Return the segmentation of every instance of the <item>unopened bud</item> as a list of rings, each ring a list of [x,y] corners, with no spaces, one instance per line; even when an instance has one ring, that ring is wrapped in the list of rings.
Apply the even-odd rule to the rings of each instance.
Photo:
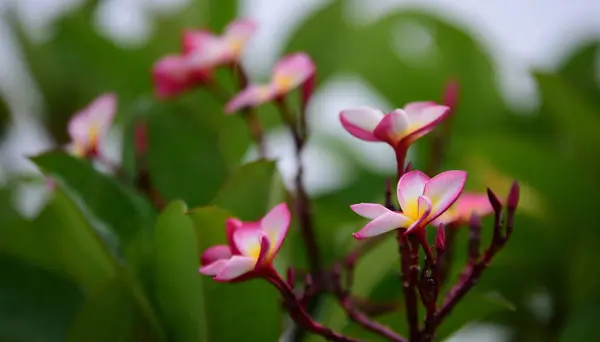
[[[487,194],[491,205],[495,212],[497,213],[501,212],[502,208],[502,206],[501,202],[498,198],[493,192],[492,190],[488,188],[487,190]]]
[[[455,80],[450,80],[446,85],[444,92],[444,105],[448,106],[452,110],[454,109],[458,101],[459,83]]]
[[[514,211],[518,205],[520,194],[520,189],[518,181],[514,181],[512,185],[508,196],[507,202],[507,206],[509,210],[513,210]]]

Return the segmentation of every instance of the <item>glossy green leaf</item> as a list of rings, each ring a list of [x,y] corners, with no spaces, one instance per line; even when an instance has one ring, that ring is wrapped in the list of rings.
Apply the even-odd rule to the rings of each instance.
[[[164,319],[169,329],[169,341],[208,341],[208,332],[206,322],[204,298],[201,279],[198,275],[199,262],[195,231],[192,220],[185,215],[186,207],[183,202],[174,202],[165,208],[159,217],[155,231],[156,258],[155,285],[155,293]]]
[[[269,161],[257,161],[242,166],[235,171],[219,191],[212,203],[231,212],[237,217],[243,220],[251,221],[259,219],[270,209],[269,205],[273,205],[271,198],[278,195],[272,193],[275,185],[281,184],[281,179],[277,176],[277,172],[275,162]],[[280,187],[279,191],[283,191]]]
[[[193,114],[193,109],[187,106],[174,104],[176,105],[162,105],[148,119],[148,129],[149,147],[147,159],[152,181],[165,200],[182,199],[191,206],[206,205],[213,198],[228,174],[226,165],[220,153],[217,136],[205,119],[198,115]]]
[[[119,277],[108,283],[99,290],[89,295],[79,310],[79,312],[70,329],[68,341],[75,342],[81,341],[98,342],[109,341],[120,342],[124,342],[136,340],[134,337],[138,316],[137,308],[126,283]]]
[[[280,303],[277,290],[261,278],[236,284],[218,283],[203,275],[203,286],[209,335],[208,341],[218,341],[231,342],[244,340],[253,341],[273,341],[277,340],[282,330]],[[189,215],[194,222],[201,252],[214,244],[225,244],[225,219],[234,216],[224,210],[214,206],[194,209]]]
[[[112,278],[115,274],[115,261],[108,252],[107,248],[102,242],[92,228],[86,221],[83,215],[72,200],[67,197],[61,189],[56,189],[51,200],[37,218],[31,222],[20,220],[10,222],[0,230],[2,237],[1,250],[32,263],[67,274],[82,287],[88,291],[94,291]],[[10,207],[5,211],[10,212]]]
[[[141,196],[129,188],[125,187],[115,180],[96,171],[91,163],[57,151],[43,154],[31,159],[38,165],[42,171],[56,180],[65,187],[65,192],[75,199],[89,218],[96,219],[107,225],[111,233],[118,237],[122,247],[127,248],[140,231],[152,229],[156,213],[147,199]],[[101,232],[106,230],[98,222],[92,221],[96,229]]]
[[[0,281],[0,340],[4,341],[25,342],[60,342],[65,341],[69,327],[83,299],[80,288],[73,282],[52,272],[12,258],[0,253],[0,268],[2,272],[2,281]]]

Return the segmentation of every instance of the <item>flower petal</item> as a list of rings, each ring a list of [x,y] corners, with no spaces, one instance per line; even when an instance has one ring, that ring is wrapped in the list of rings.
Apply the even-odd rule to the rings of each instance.
[[[227,281],[232,280],[254,270],[257,260],[249,257],[235,255],[230,258],[214,279],[218,281]]]
[[[277,96],[282,95],[288,92],[302,84],[312,76],[315,72],[316,68],[311,58],[306,53],[295,53],[284,57],[275,65],[271,82],[276,90]]]
[[[374,131],[374,135],[381,140],[389,142],[387,143],[395,144],[403,139],[407,135],[407,131],[409,126],[407,115],[403,110],[397,109],[390,113],[385,116],[377,126]]]
[[[343,127],[351,134],[357,138],[368,141],[380,141],[373,133],[374,130],[384,117],[384,113],[377,109],[366,107],[343,110],[340,114],[340,120]]]
[[[263,218],[260,225],[262,231],[266,233],[270,241],[271,246],[269,257],[274,257],[274,256],[280,248],[287,234],[291,219],[290,213],[286,203],[281,203],[270,210]]]
[[[195,81],[202,82],[209,77],[208,74],[204,74],[196,73],[194,76],[188,67],[186,59],[182,56],[176,55],[169,55],[156,62],[153,68],[152,74],[155,88],[155,94],[160,98],[169,98],[180,94],[194,85]]]
[[[362,239],[379,235],[386,233],[397,228],[404,228],[408,226],[413,223],[413,220],[407,217],[402,214],[390,211],[390,212],[384,214],[375,219],[370,222],[358,232],[352,235],[357,239]]]
[[[492,213],[493,213],[493,208],[491,205],[487,194],[471,193],[463,193],[452,207],[456,207],[457,215],[461,221],[468,222],[468,221],[473,213],[476,213],[479,217],[483,217]]]
[[[96,148],[99,141],[106,133],[110,127],[116,113],[117,99],[114,94],[104,94],[96,99],[85,108],[74,115],[71,119],[68,125],[68,132],[75,145],[88,149]]]
[[[188,55],[194,53],[200,53],[207,50],[210,50],[211,47],[219,43],[219,37],[215,36],[211,32],[204,30],[184,30],[182,36],[182,48],[184,55]]]
[[[466,181],[467,173],[464,171],[455,170],[451,171],[447,171],[437,175],[428,182],[427,183],[423,192],[423,195],[429,198],[432,203],[432,209],[428,221],[434,220],[450,207],[457,199],[463,190]]]
[[[423,195],[424,190],[427,183],[430,179],[426,174],[418,170],[414,170],[406,173],[399,180],[397,187],[397,195],[399,204],[403,212],[412,217],[418,217],[418,196]]]
[[[250,85],[239,93],[232,99],[226,104],[225,111],[228,115],[241,109],[249,107],[255,107],[267,102],[271,101],[276,95],[275,89],[269,85]]]
[[[224,39],[214,35],[209,32],[202,30],[197,31],[186,31],[183,35],[183,48],[188,68],[195,70],[208,70],[213,68],[220,64],[224,64],[230,61],[231,49],[228,44]]]
[[[260,251],[255,267],[255,270],[265,264],[269,263],[273,258],[275,256],[272,252],[271,254],[272,245],[270,241],[268,236],[265,234],[261,236],[260,241]]]
[[[241,254],[237,247],[236,246],[233,236],[235,231],[241,227],[243,226],[243,222],[236,218],[230,218],[226,220],[226,234],[228,245],[230,246],[232,254]]]
[[[205,275],[212,276],[216,276],[225,266],[228,263],[229,259],[221,259],[211,263],[203,266],[199,268],[199,272]]]
[[[413,232],[418,229],[424,228],[430,220],[429,219],[432,209],[432,203],[430,199],[422,195],[418,197],[417,201],[418,205],[418,212],[419,218],[412,224],[408,228],[404,234],[409,234]]]
[[[409,126],[405,138],[408,143],[412,143],[420,137],[428,133],[435,128],[435,126],[445,119],[450,113],[450,107],[440,105],[430,102],[418,102],[416,103],[412,103],[406,106],[405,109],[407,113]]]
[[[229,259],[232,255],[230,247],[226,245],[216,245],[206,249],[201,256],[201,265],[208,265],[222,259]]]
[[[259,257],[260,251],[260,247],[261,239],[264,234],[261,230],[245,226],[242,226],[234,231],[233,236],[234,243],[236,247],[239,251],[241,255],[254,258],[255,260]]]
[[[231,61],[237,61],[239,58],[247,42],[250,38],[255,32],[257,26],[255,22],[250,20],[244,19],[239,19],[229,24],[225,31],[224,38],[228,45],[230,49],[230,57]]]
[[[371,219],[375,219],[380,216],[391,211],[384,206],[379,204],[367,203],[359,203],[361,204],[356,204],[349,206],[353,211],[359,215],[365,218]]]

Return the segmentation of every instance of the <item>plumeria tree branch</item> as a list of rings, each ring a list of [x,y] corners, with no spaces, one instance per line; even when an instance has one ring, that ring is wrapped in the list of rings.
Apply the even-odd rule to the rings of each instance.
[[[314,231],[313,221],[309,196],[306,192],[303,178],[304,174],[304,164],[302,160],[302,155],[306,142],[307,136],[301,132],[298,123],[298,119],[291,111],[284,97],[276,99],[276,103],[283,121],[286,123],[292,135],[294,141],[296,162],[297,167],[295,178],[296,195],[295,200],[296,212],[299,217],[301,234],[308,253],[309,263],[310,268],[313,279],[319,286],[324,282],[323,278],[320,252]]]
[[[349,286],[347,289],[343,289],[341,279],[341,267],[338,266],[332,271],[332,280],[334,288],[333,290],[341,305],[347,313],[349,318],[366,329],[387,339],[394,342],[407,342],[406,338],[394,332],[391,328],[372,320],[355,306],[349,292]]]
[[[500,201],[494,193],[488,189],[489,198],[494,210],[494,227],[492,240],[481,258],[478,252],[474,250],[479,241],[470,243],[470,261],[461,275],[458,283],[450,290],[445,299],[443,305],[436,314],[436,325],[441,324],[444,319],[464,296],[470,291],[480,278],[483,272],[491,263],[496,254],[504,247],[512,231],[512,225],[519,195],[519,187],[516,181],[511,188],[509,195],[509,208],[506,221],[512,224],[506,224],[505,233],[502,232],[503,228],[502,219],[503,207]],[[480,229],[478,220],[474,219],[471,231],[477,231]],[[480,237],[478,233],[471,233],[471,239],[477,241]]]

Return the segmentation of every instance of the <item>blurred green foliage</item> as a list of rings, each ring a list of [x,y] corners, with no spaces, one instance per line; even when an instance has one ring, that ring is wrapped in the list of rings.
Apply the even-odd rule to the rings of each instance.
[[[23,219],[12,207],[17,180],[11,180],[0,192],[0,263],[3,277],[0,283],[0,341],[275,341],[283,331],[285,323],[275,290],[259,280],[236,285],[217,284],[196,274],[199,253],[208,246],[225,241],[224,220],[232,215],[255,221],[271,206],[287,197],[274,163],[265,160],[243,165],[241,160],[251,141],[240,119],[223,116],[220,104],[201,91],[162,104],[152,99],[151,66],[158,57],[177,50],[181,28],[202,25],[218,31],[237,14],[235,0],[196,1],[177,15],[157,19],[157,29],[149,43],[140,48],[124,49],[98,34],[91,24],[97,1],[91,1],[58,21],[51,39],[41,44],[30,41],[16,21],[11,23],[45,103],[44,120],[57,143],[66,143],[66,122],[72,114],[102,92],[113,91],[119,95],[119,121],[124,127],[123,170],[127,179],[122,182],[96,170],[92,164],[55,151],[31,159],[44,174],[57,181],[57,187],[42,212],[35,219]],[[599,42],[591,42],[574,51],[554,73],[532,71],[541,94],[541,105],[532,113],[511,112],[500,97],[491,56],[467,32],[429,14],[413,11],[390,13],[378,21],[354,27],[346,18],[347,1],[337,0],[313,14],[293,32],[284,51],[306,51],[316,60],[320,85],[341,73],[356,73],[396,107],[413,100],[438,99],[445,83],[450,77],[460,82],[460,97],[444,168],[460,168],[470,172],[469,189],[481,191],[487,186],[504,195],[515,177],[523,183],[522,204],[513,238],[480,283],[440,329],[440,337],[446,337],[471,321],[490,321],[509,327],[514,341],[591,341],[600,336],[594,327],[600,318],[600,280],[597,255],[600,238],[595,209],[600,200],[597,179],[600,169],[600,88],[594,74]],[[385,177],[366,170],[342,144],[337,147],[360,176],[344,188],[314,199],[319,243],[328,264],[358,243],[338,237],[356,229],[363,221],[347,209],[349,204],[382,199]],[[399,300],[398,267],[395,242],[389,239],[360,259],[354,289],[360,295],[391,301]],[[432,32],[437,57],[418,67],[398,57],[392,42],[405,23],[417,24]],[[354,326],[331,298],[324,297],[315,316],[326,325],[371,341],[373,336]],[[151,182],[170,204],[160,214],[134,186],[136,172],[147,166]],[[139,164],[133,153],[133,124],[142,121],[149,126],[149,150],[146,164]],[[281,265],[305,263],[296,232],[292,232],[281,254]],[[421,169],[428,163],[428,139],[422,140],[415,151],[413,163]],[[541,293],[549,298],[549,309],[541,317],[531,305],[531,297]],[[401,332],[405,327],[401,312],[380,319]],[[0,136],[9,117],[5,104],[0,100]],[[269,107],[259,110],[270,126],[278,125]],[[457,255],[455,277],[465,256],[463,248]],[[459,239],[465,240],[467,232],[459,231]],[[491,290],[506,298],[490,297]],[[489,237],[489,221],[484,235]]]

